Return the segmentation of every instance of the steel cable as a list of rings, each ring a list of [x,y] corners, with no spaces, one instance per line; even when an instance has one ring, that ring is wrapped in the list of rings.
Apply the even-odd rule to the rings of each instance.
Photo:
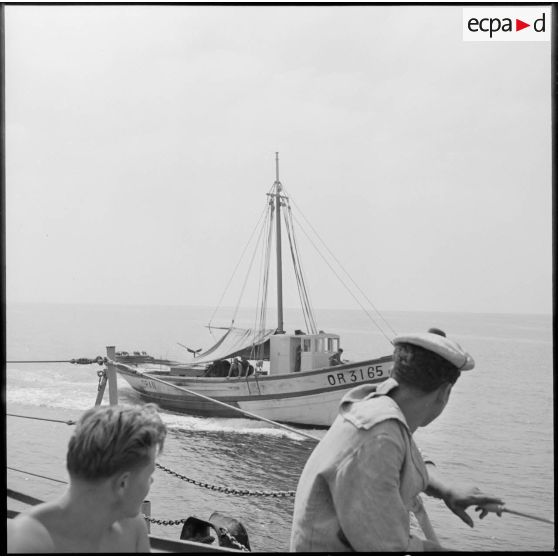
[[[66,421],[57,419],[53,419],[36,417],[21,415],[9,413],[6,413],[6,416],[10,416],[14,417],[30,419],[44,421],[63,423],[69,425],[75,425],[77,421],[70,420]]]

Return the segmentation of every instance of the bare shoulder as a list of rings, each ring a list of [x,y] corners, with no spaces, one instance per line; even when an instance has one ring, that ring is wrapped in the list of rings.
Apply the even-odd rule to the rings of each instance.
[[[113,526],[111,534],[103,540],[102,548],[102,552],[149,553],[150,549],[149,537],[145,520],[142,515],[138,516],[119,520]]]
[[[22,513],[15,518],[7,520],[7,549],[8,553],[21,554],[38,554],[53,553],[55,549],[53,541],[48,531],[41,522],[28,514]]]
[[[133,530],[136,542],[136,552],[150,552],[150,547],[148,531],[146,521],[143,515],[139,513],[139,515],[133,518],[125,520],[130,524],[130,529]]]

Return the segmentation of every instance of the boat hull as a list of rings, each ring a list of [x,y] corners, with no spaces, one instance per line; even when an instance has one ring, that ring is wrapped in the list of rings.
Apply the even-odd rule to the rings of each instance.
[[[388,378],[392,363],[392,356],[381,358],[351,363],[309,371],[278,375],[263,375],[229,379],[180,377],[153,371],[148,374],[167,383],[160,382],[145,376],[139,371],[118,369],[119,373],[144,400],[156,403],[163,408],[185,413],[225,417],[243,417],[241,409],[274,421],[311,426],[329,427],[337,415],[340,399],[351,389],[362,384],[378,384]],[[201,398],[180,388],[204,395],[235,407],[238,411]]]

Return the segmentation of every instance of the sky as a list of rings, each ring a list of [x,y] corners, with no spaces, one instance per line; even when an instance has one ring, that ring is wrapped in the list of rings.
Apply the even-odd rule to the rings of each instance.
[[[6,127],[6,302],[113,304],[208,305],[238,303],[232,286],[249,266],[239,259],[266,205],[266,195],[275,181],[275,151],[280,153],[280,180],[294,204],[332,253],[318,255],[302,231],[297,236],[313,305],[317,308],[353,308],[359,306],[334,274],[343,269],[379,310],[502,313],[552,313],[551,83],[549,42],[464,42],[461,6],[95,6],[9,5],[5,7]],[[295,285],[285,277],[285,305],[297,305]],[[251,282],[242,305],[255,304],[255,288]]]

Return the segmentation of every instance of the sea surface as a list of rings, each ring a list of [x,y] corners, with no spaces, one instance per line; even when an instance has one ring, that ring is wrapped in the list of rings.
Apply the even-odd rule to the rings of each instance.
[[[438,326],[462,344],[475,357],[476,369],[462,374],[442,415],[433,423],[415,434],[419,446],[435,461],[443,477],[455,484],[474,485],[505,500],[506,507],[554,520],[553,395],[552,315],[475,314],[384,312],[386,320],[397,333],[421,331]],[[190,356],[178,343],[194,348],[209,348],[212,338],[206,327],[213,309],[198,307],[39,305],[7,304],[7,360],[65,360],[103,355],[107,345],[115,345],[117,350],[144,350],[154,356],[188,361]],[[52,498],[66,489],[65,451],[73,426],[63,423],[17,417],[13,415],[71,421],[96,402],[99,366],[61,363],[7,364],[6,389],[7,486],[41,499]],[[255,420],[196,417],[162,411],[170,432],[158,463],[197,481],[239,489],[274,491],[295,490],[299,475],[316,442]],[[238,496],[214,491],[188,483],[157,469],[149,498],[154,519],[175,520],[194,516],[206,519],[216,510],[238,519],[247,528],[253,552],[288,552],[293,503],[293,497]],[[555,543],[554,526],[508,514],[498,517],[492,514],[480,521],[474,511],[475,526],[472,530],[437,500],[425,497],[425,506],[439,538],[444,546],[461,552],[553,552]],[[344,357],[354,359],[390,354],[390,344],[361,311],[317,310],[318,328],[341,334]],[[152,525],[152,534],[178,539],[181,527],[174,525]],[[122,402],[139,402],[138,395],[119,377],[119,397]],[[23,505],[9,500],[9,509],[25,509]],[[322,437],[325,430],[307,429],[309,433]]]

